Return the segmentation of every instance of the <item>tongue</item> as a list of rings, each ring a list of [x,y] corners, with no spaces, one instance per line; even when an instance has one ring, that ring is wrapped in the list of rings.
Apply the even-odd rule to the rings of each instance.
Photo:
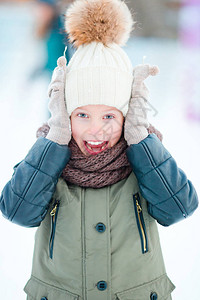
[[[95,147],[96,148],[92,147],[91,146],[92,150],[92,151],[97,152],[101,150],[103,148],[101,147],[97,147],[99,148]]]
[[[91,145],[89,145],[91,149],[90,150],[92,149],[93,152],[97,152],[101,151],[103,146],[105,143],[102,144],[98,146],[96,145],[94,146],[90,144]]]

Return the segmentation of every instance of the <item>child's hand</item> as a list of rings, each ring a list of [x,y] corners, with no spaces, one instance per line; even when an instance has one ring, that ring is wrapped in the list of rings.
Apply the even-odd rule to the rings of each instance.
[[[132,95],[129,104],[129,108],[125,119],[124,132],[124,136],[126,140],[128,145],[137,144],[149,135],[147,129],[149,127],[149,123],[147,117],[147,112],[148,108],[147,104],[148,94],[148,90],[145,85],[143,81],[150,75],[156,75],[159,71],[157,66],[143,65],[139,65],[134,68],[133,73],[134,76],[132,88]]]
[[[51,117],[48,122],[48,124],[50,127],[49,133],[47,134],[46,138],[51,140],[59,144],[63,145],[67,145],[71,138],[71,132],[70,121],[68,113],[65,104],[65,90],[66,68],[66,60],[64,56],[59,58],[57,62],[57,66],[54,70],[51,82],[48,89],[48,94],[50,98],[49,106],[48,106],[51,113]]]

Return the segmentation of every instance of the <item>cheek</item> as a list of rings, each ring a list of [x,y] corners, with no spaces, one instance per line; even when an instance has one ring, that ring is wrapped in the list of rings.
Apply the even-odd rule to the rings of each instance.
[[[111,148],[113,146],[119,141],[119,140],[121,136],[121,135],[120,131],[117,135],[117,133],[113,134],[113,135],[110,140],[110,144],[109,142]]]
[[[88,153],[87,153],[83,144],[83,137],[85,130],[84,126],[79,124],[79,122],[74,122],[72,121],[71,125],[72,135],[77,144],[82,152],[86,155],[88,155]]]
[[[76,122],[72,121],[71,123],[71,127],[72,135],[74,139],[78,145],[79,147],[79,141],[80,137],[79,136],[79,132],[78,127]]]
[[[79,120],[73,119],[71,123],[71,126],[72,134],[75,140],[78,139],[78,141],[81,137],[84,129],[83,126],[80,125],[78,121]]]
[[[112,129],[110,133],[110,147],[114,146],[119,140],[121,136],[123,127],[123,122],[117,122],[115,121],[114,125],[113,123]]]

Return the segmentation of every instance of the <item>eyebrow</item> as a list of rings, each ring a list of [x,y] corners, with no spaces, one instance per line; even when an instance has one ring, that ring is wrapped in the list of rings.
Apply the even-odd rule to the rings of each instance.
[[[111,109],[109,110],[102,111],[105,112],[117,112],[117,110]]]
[[[108,112],[106,113],[115,112],[116,114],[117,110],[112,109],[110,110],[106,110],[102,111],[103,113]],[[76,110],[78,111],[89,112],[89,111],[85,109],[77,108]]]

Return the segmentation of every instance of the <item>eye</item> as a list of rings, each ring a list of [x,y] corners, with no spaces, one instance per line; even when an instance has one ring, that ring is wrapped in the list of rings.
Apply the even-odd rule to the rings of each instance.
[[[108,119],[113,119],[114,117],[114,115],[107,115],[103,118]]]
[[[83,113],[79,113],[76,115],[82,117],[80,118],[85,118],[86,115],[87,117],[87,114]]]

